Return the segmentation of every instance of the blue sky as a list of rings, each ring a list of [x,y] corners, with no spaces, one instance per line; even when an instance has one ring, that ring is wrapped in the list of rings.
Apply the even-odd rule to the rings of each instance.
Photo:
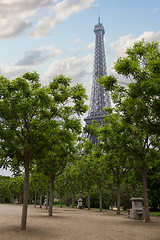
[[[98,21],[98,11],[100,11],[101,21],[105,29],[105,44],[107,68],[108,74],[115,74],[113,70],[113,62],[119,57],[124,55],[126,47],[130,47],[135,42],[144,39],[147,41],[160,41],[160,0],[0,0],[0,74],[8,78],[13,78],[22,74],[27,71],[36,71],[40,74],[40,78],[43,85],[47,85],[51,81],[54,76],[61,74],[71,77],[73,83],[79,82],[84,84],[88,95],[90,96],[93,66],[94,46],[95,37],[93,32],[94,26]]]

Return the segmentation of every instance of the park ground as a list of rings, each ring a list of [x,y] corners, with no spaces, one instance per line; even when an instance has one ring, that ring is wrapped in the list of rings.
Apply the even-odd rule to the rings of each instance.
[[[16,205],[4,204],[0,204],[0,240],[6,240],[10,239],[13,240],[160,240],[160,217],[151,217],[151,223],[146,223],[143,221],[130,219],[124,213],[119,216],[117,216],[115,211],[110,211],[104,210],[103,212],[99,212],[96,208],[89,211],[87,209],[65,208],[53,207],[53,216],[49,217],[45,208],[34,208],[34,206],[29,206],[28,212],[27,227],[25,231],[20,229],[22,206]]]

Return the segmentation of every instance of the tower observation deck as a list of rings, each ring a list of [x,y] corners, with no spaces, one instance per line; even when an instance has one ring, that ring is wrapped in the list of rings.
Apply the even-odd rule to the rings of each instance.
[[[93,77],[91,95],[90,104],[89,108],[88,115],[84,120],[86,123],[86,125],[91,125],[94,120],[98,122],[101,125],[103,122],[104,117],[107,113],[104,111],[104,107],[111,107],[110,97],[109,93],[105,91],[103,87],[99,84],[97,83],[97,79],[101,77],[101,76],[105,76],[107,75],[106,64],[105,54],[104,43],[104,37],[105,31],[103,26],[100,22],[100,16],[97,23],[94,28],[95,38],[95,49],[94,60]],[[90,139],[92,143],[96,143],[97,141],[95,137],[91,137],[91,139]]]

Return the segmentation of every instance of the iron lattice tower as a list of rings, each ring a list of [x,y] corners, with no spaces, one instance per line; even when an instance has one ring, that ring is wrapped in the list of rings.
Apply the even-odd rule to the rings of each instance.
[[[104,43],[104,37],[105,31],[103,26],[100,22],[100,18],[99,16],[98,22],[99,23],[95,25],[94,29],[95,37],[96,35],[95,42],[95,49],[94,62],[93,77],[91,94],[90,105],[87,118],[83,119],[86,123],[86,125],[91,125],[92,121],[96,121],[101,125],[103,122],[104,117],[107,113],[104,111],[104,107],[111,107],[110,97],[109,93],[105,91],[103,87],[97,83],[97,78],[100,78],[101,76],[105,76],[107,75],[106,64],[105,54]],[[92,143],[96,143],[97,139],[93,135],[90,139]]]

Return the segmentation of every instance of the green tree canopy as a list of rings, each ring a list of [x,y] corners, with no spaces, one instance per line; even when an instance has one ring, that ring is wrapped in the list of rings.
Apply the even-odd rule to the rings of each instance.
[[[116,107],[116,111],[118,111],[125,126],[126,123],[126,138],[123,144],[125,148],[132,156],[138,168],[142,175],[143,183],[143,189],[145,212],[145,220],[150,222],[148,201],[147,182],[147,175],[148,169],[153,167],[158,158],[157,152],[159,151],[160,123],[160,114],[159,110],[160,104],[160,70],[159,66],[160,60],[159,43],[154,42],[150,43],[143,41],[136,43],[126,51],[126,57],[117,59],[114,67],[117,73],[122,75],[132,81],[127,88],[122,87],[118,85],[117,80],[114,76],[104,77],[98,81],[105,87],[106,91],[108,90],[112,91],[112,97]]]
[[[22,216],[21,229],[26,229],[27,212],[28,202],[29,171],[32,163],[44,154],[44,153],[56,140],[56,135],[57,129],[61,128],[61,123],[65,124],[65,128],[69,131],[72,129],[78,129],[80,132],[80,125],[74,114],[80,115],[87,110],[87,106],[85,104],[86,95],[85,90],[81,84],[70,87],[71,80],[62,75],[53,79],[53,80],[48,87],[42,87],[40,83],[39,75],[35,72],[31,73],[25,73],[23,76],[10,80],[0,76],[0,129],[1,161],[1,165],[11,165],[12,167],[22,165],[25,169],[25,173],[24,196]]]

